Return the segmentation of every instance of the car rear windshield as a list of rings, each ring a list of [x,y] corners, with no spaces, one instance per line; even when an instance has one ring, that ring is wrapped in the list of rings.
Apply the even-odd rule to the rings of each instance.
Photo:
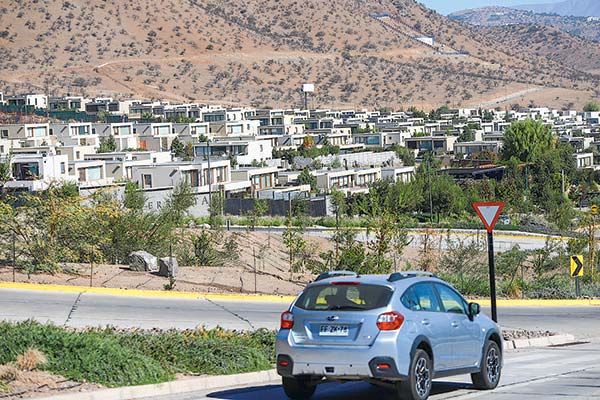
[[[294,306],[307,310],[324,311],[331,310],[362,311],[370,310],[387,306],[392,296],[392,290],[384,286],[369,284],[348,285],[328,284],[308,287],[300,296]]]

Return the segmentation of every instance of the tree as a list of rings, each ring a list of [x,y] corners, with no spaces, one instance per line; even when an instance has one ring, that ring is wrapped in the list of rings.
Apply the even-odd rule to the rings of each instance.
[[[554,143],[551,128],[538,121],[528,119],[526,120],[514,122],[509,128],[504,135],[504,143],[502,151],[502,160],[508,160],[514,157],[519,161],[528,163],[535,162],[545,153],[554,147]]]
[[[171,145],[170,150],[173,155],[178,158],[182,158],[186,156],[186,145],[177,137],[175,137],[172,142]]]
[[[590,101],[584,105],[584,112],[596,112],[600,111],[600,105],[598,102],[594,101]]]
[[[396,144],[392,148],[392,150],[396,152],[397,155],[402,161],[405,166],[414,166],[415,164],[415,157],[413,152],[407,149],[407,148]]]
[[[97,151],[99,153],[105,153],[112,152],[116,151],[117,147],[117,145],[115,139],[113,135],[111,135],[103,139],[102,137],[100,140],[100,145]]]
[[[317,185],[317,178],[313,175],[310,172],[309,168],[305,167],[298,177],[298,182],[302,185],[310,185],[311,189],[311,190],[315,190]]]
[[[6,182],[12,179],[11,173],[10,169],[11,165],[12,154],[10,153],[1,161],[0,162],[0,190]]]
[[[269,206],[267,200],[261,199],[254,199],[253,210],[249,212],[250,219],[250,223],[249,227],[251,231],[255,231],[256,223],[259,217],[263,216],[268,210]]]
[[[185,146],[184,155],[184,159],[185,161],[189,161],[193,159],[194,157],[194,148],[192,143],[190,142],[188,142]]]
[[[475,139],[475,133],[471,128],[467,126],[459,136],[457,140],[459,142],[467,142],[474,141]]]

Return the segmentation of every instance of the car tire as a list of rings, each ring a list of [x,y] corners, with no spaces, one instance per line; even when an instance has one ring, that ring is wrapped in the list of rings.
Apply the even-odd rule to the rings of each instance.
[[[433,364],[428,353],[421,349],[417,349],[412,358],[407,381],[397,382],[397,392],[401,399],[416,400],[426,400],[429,396],[431,391],[433,374]]]
[[[314,393],[316,389],[316,384],[309,378],[287,377],[283,377],[282,380],[284,391],[285,393],[290,399],[297,400],[309,399]]]
[[[471,374],[471,378],[475,388],[482,390],[491,390],[497,387],[501,376],[502,360],[502,354],[497,343],[489,339],[484,348],[484,351],[482,356],[480,372]]]

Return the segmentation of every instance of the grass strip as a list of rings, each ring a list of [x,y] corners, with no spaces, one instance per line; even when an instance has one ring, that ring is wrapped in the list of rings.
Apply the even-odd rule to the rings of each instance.
[[[17,323],[0,322],[0,365],[12,362],[29,348],[39,349],[48,357],[48,363],[42,368],[49,372],[59,374],[76,381],[88,381],[111,387],[158,383],[173,380],[178,373],[218,375],[251,372],[270,369],[274,362],[274,332],[263,330],[252,332],[236,332],[218,328],[210,330],[201,329],[181,331],[173,330],[130,330],[110,328],[98,328],[82,330],[67,329],[31,321]]]

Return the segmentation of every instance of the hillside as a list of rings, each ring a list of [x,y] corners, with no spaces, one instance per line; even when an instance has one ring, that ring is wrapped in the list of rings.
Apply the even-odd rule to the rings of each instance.
[[[582,39],[548,26],[524,25],[509,25],[500,27],[488,28],[479,28],[481,32],[508,47],[521,54],[532,54],[536,56],[541,56],[573,68],[586,71],[600,71],[600,44]]]
[[[295,106],[302,100],[298,89],[305,82],[315,83],[317,90],[312,105],[316,107],[393,107],[473,106],[529,85],[551,88],[568,93],[580,92],[589,97],[599,78],[546,58],[521,54],[466,26],[450,20],[410,0],[304,0],[229,0],[173,0],[143,1],[123,0],[94,2],[54,0],[7,0],[0,7],[0,87],[7,93],[31,90],[62,94],[104,95],[139,98],[249,104],[259,106]],[[436,46],[429,46],[412,38],[425,35],[436,37]],[[438,50],[447,52],[468,51],[469,55],[439,54]],[[555,106],[564,104],[562,97]]]
[[[587,17],[592,16],[600,16],[600,3],[596,0],[568,0],[556,3],[538,4],[531,4],[516,6],[513,8],[532,11],[538,13],[551,13],[560,15],[579,16]]]
[[[450,14],[448,17],[453,20],[477,26],[492,27],[511,25],[537,25],[550,26],[575,36],[588,40],[600,42],[600,21],[592,20],[588,18],[545,14],[540,14],[529,11],[511,9],[513,8],[491,6],[460,11]]]

